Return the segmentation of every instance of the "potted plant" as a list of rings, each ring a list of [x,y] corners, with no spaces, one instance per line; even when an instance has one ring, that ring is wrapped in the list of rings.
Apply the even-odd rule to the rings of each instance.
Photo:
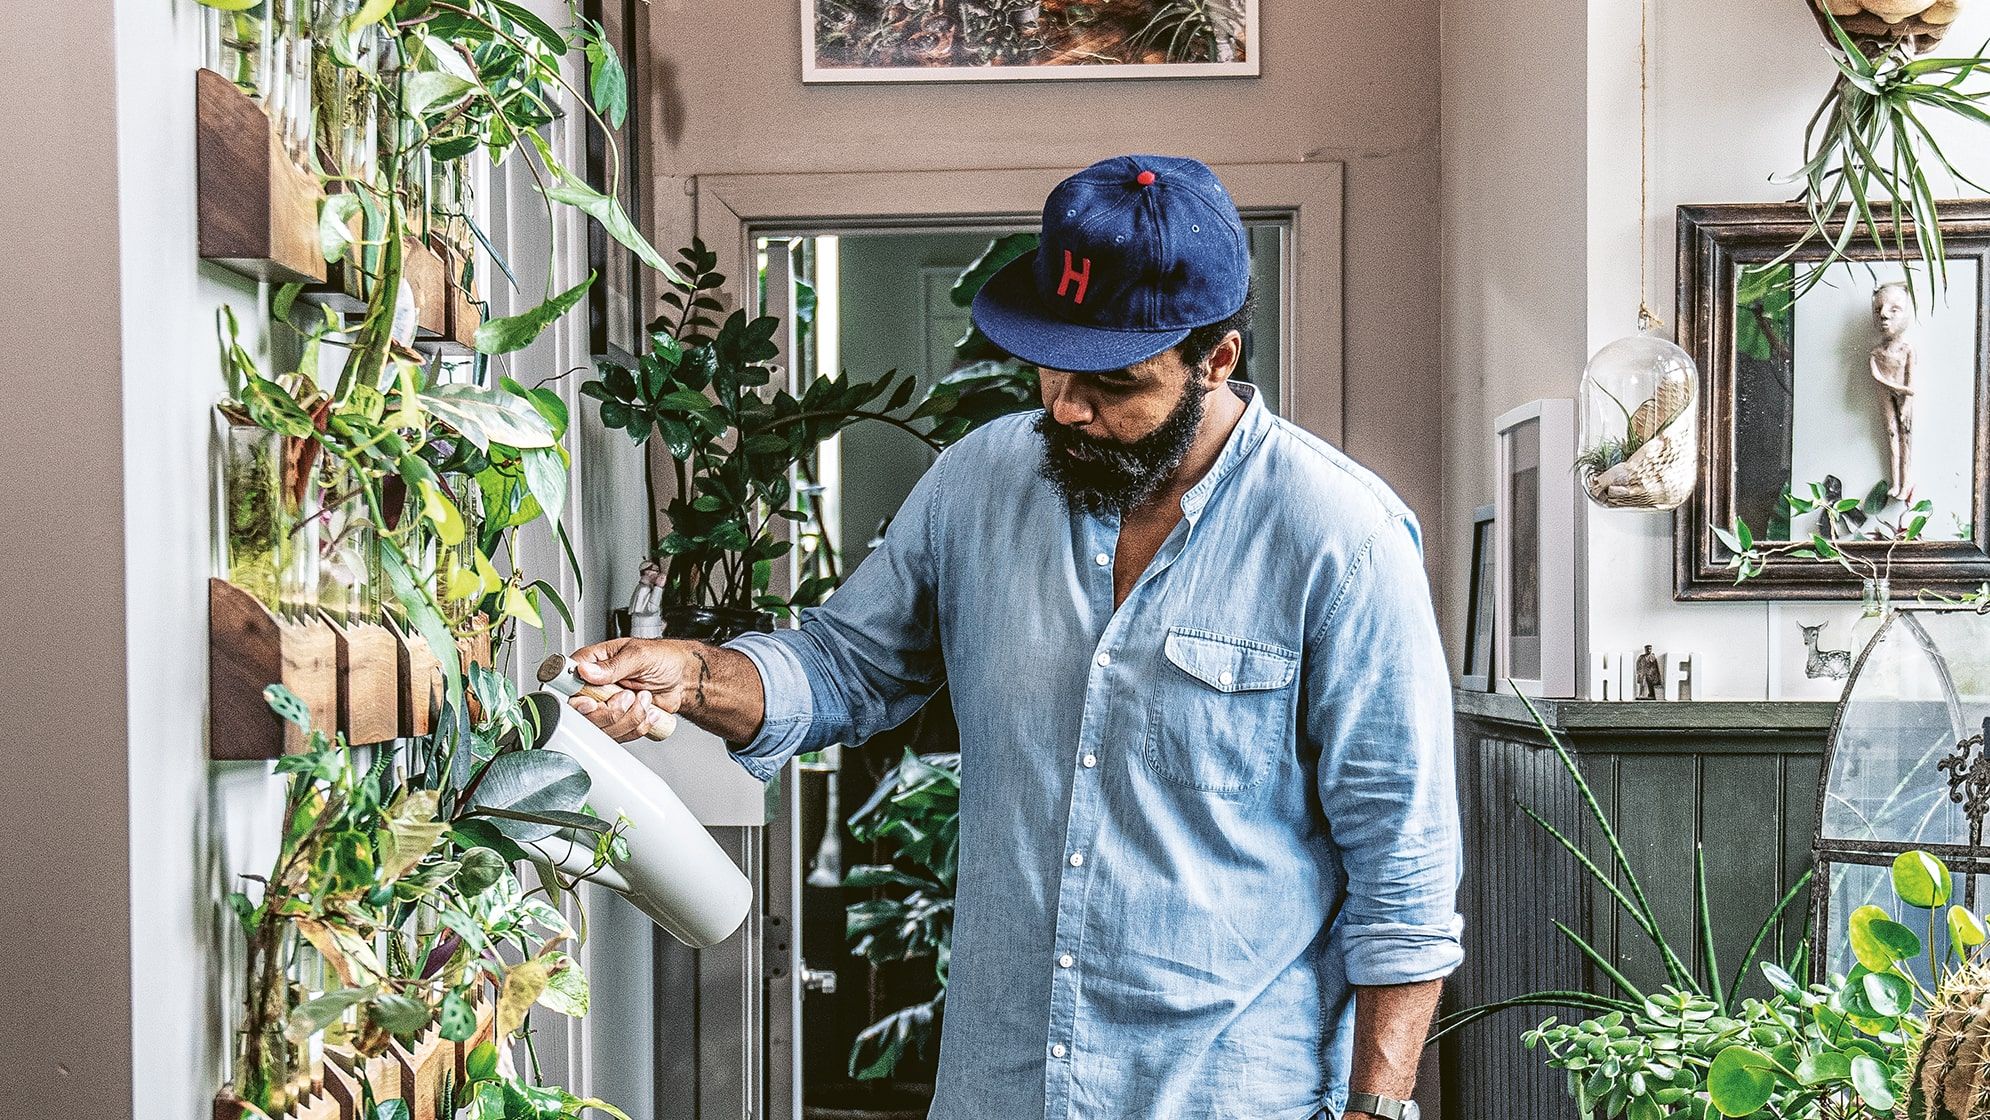
[[[1974,124],[1990,124],[1982,81],[1986,58],[1969,50],[1952,57],[1925,57],[1957,14],[1962,0],[1806,0],[1824,33],[1839,73],[1805,130],[1805,162],[1790,178],[1800,184],[1812,227],[1774,263],[1788,261],[1814,240],[1823,242],[1823,258],[1800,271],[1795,291],[1799,297],[1826,278],[1828,266],[1841,260],[1855,241],[1867,241],[1887,259],[1918,267],[1938,291],[1945,278],[1937,186],[1941,174],[1983,193],[1990,193],[1956,169],[1932,131],[1940,118],[1955,117]],[[1914,266],[1905,269],[1910,292],[1920,291]]]

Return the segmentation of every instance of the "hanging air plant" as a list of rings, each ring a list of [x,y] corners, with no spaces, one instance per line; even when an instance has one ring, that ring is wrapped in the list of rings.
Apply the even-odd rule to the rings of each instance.
[[[1827,34],[1839,74],[1805,131],[1805,164],[1790,178],[1801,183],[1811,227],[1776,263],[1787,260],[1814,241],[1824,242],[1823,259],[1799,271],[1795,293],[1800,297],[1824,279],[1830,266],[1844,258],[1856,240],[1868,240],[1886,259],[1914,264],[1939,288],[1946,278],[1936,188],[1929,175],[1938,169],[1953,180],[1990,194],[1953,165],[1934,135],[1932,123],[1945,115],[1990,125],[1984,101],[1990,89],[1972,81],[1985,65],[1984,48],[1956,57],[1916,57],[1933,46],[1955,14],[1959,0],[1812,0],[1817,18]],[[1908,283],[1918,302],[1915,268],[1907,268]]]

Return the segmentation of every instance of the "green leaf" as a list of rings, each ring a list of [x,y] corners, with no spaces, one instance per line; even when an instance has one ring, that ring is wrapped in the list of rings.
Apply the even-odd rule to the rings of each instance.
[[[590,34],[586,43],[585,52],[587,60],[591,103],[611,129],[620,129],[625,122],[627,110],[627,82],[624,67],[614,47],[598,35]]]
[[[283,720],[297,727],[299,731],[308,734],[310,730],[310,710],[295,693],[279,682],[265,686],[263,693],[266,704]]]
[[[1949,871],[1941,861],[1929,853],[1918,849],[1903,853],[1894,860],[1891,873],[1894,889],[1903,903],[1924,910],[1946,905],[1951,895],[1952,885]]]
[[[537,1002],[554,1012],[576,1018],[585,1017],[589,1006],[589,986],[585,974],[572,956],[563,952],[553,952],[545,958],[551,970],[546,988],[540,993]]]
[[[490,1081],[496,1078],[499,1058],[497,1048],[494,1042],[487,1040],[472,1049],[465,1059],[465,1074],[467,1082],[472,1085],[482,1082]]]
[[[579,762],[559,751],[529,750],[501,754],[490,760],[474,795],[475,806],[531,813],[547,811],[577,811],[583,806],[592,782]],[[527,843],[549,837],[559,830],[555,825],[519,821],[495,820],[498,831],[518,842]]]
[[[319,211],[318,238],[323,258],[328,262],[337,262],[343,258],[348,248],[354,244],[354,234],[348,223],[360,212],[361,198],[354,191],[327,195]]]
[[[204,6],[224,11],[235,12],[242,12],[251,10],[261,4],[264,0],[197,0]]]
[[[422,116],[434,106],[451,104],[477,89],[473,83],[455,75],[439,71],[424,70],[413,74],[405,83],[403,97],[403,112],[412,117]]]
[[[560,517],[567,490],[567,471],[563,455],[557,447],[536,447],[523,450],[521,459],[527,485],[549,521],[557,521]]]
[[[509,19],[521,25],[556,55],[564,55],[567,45],[564,39],[559,33],[532,12],[511,0],[492,0],[492,5]]]
[[[1894,1108],[1895,1100],[1885,1068],[1870,1055],[1860,1054],[1850,1061],[1850,1074],[1854,1087],[1867,1106],[1882,1113],[1890,1112]]]
[[[508,869],[508,864],[500,854],[489,847],[477,846],[469,849],[462,854],[453,882],[456,889],[467,897],[473,897],[480,894],[499,880]]]
[[[1951,906],[1948,912],[1947,923],[1952,945],[1959,949],[1969,949],[1983,944],[1986,939],[1986,928],[1980,919],[1962,906]]]
[[[394,882],[410,871],[426,857],[442,839],[448,828],[447,822],[437,820],[438,794],[435,790],[403,791],[388,812],[385,829],[381,835],[379,877],[380,882]]]
[[[664,259],[637,229],[618,201],[600,193],[562,166],[554,164],[558,179],[557,184],[542,191],[550,200],[574,206],[593,217],[611,237],[638,255],[646,264],[662,273],[669,282],[686,284],[684,277]]]
[[[481,451],[487,452],[493,444],[519,449],[552,447],[556,442],[550,425],[531,402],[502,391],[485,389],[464,383],[453,383],[435,387],[421,394],[420,401],[433,413],[461,434]]]
[[[444,995],[438,1010],[437,1020],[441,1037],[452,1042],[465,1042],[475,1035],[477,1025],[475,1011],[469,1000],[455,990]]]
[[[371,1004],[371,1016],[375,1022],[396,1036],[405,1036],[419,1033],[428,1026],[432,1018],[430,1010],[424,1003],[410,996],[392,992],[379,995]]]
[[[971,306],[974,297],[994,274],[1014,260],[1037,247],[1039,238],[1037,233],[1013,233],[993,240],[982,254],[964,270],[950,291],[950,299],[956,306],[964,308]]]
[[[1905,1013],[1912,1007],[1912,989],[1907,979],[1894,972],[1882,973],[1870,972],[1860,977],[1861,990],[1867,1005],[1880,1018],[1893,1018]]]
[[[1867,968],[1875,972],[1885,972],[1899,962],[1919,956],[1922,951],[1921,940],[1912,930],[1890,919],[1879,906],[1865,905],[1855,909],[1848,919],[1849,939],[1856,958]]]
[[[301,1045],[312,1036],[340,1019],[347,1009],[373,998],[379,992],[376,986],[369,985],[363,987],[343,988],[328,992],[300,1005],[292,1011],[285,1027],[285,1035],[292,1042]]]
[[[1746,1117],[1758,1112],[1767,1104],[1775,1088],[1775,1065],[1768,1056],[1750,1047],[1735,1045],[1722,1050],[1715,1056],[1707,1075],[1708,1090],[1713,1104],[1724,1117]]]
[[[591,271],[585,280],[524,313],[485,321],[475,330],[474,349],[485,354],[500,354],[519,350],[531,344],[549,326],[570,311],[580,302],[596,278],[596,274]]]

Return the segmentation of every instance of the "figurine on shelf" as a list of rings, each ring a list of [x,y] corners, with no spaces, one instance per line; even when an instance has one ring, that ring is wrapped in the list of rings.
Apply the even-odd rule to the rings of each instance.
[[[1654,653],[1652,644],[1646,644],[1635,660],[1633,697],[1637,700],[1659,700],[1664,691],[1664,675],[1661,659]]]
[[[1911,504],[1915,498],[1911,475],[1914,380],[1917,353],[1910,333],[1914,324],[1911,296],[1905,284],[1897,281],[1883,284],[1874,290],[1872,301],[1873,319],[1882,339],[1870,352],[1869,371],[1880,389],[1880,401],[1889,449],[1890,475],[1889,496]]]

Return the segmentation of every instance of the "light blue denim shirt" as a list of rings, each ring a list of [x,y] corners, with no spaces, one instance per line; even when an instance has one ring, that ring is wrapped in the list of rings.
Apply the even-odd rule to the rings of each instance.
[[[799,628],[738,639],[767,688],[765,725],[737,757],[764,780],[796,752],[865,739],[908,718],[945,679],[961,731],[962,816],[954,939],[933,1120],[1296,1120],[1340,1113],[1347,1091],[1355,985],[1391,985],[1444,977],[1462,961],[1454,898],[1460,874],[1449,683],[1411,514],[1380,481],[1330,446],[1269,413],[1247,386],[1250,403],[1215,464],[1182,500],[1183,517],[1118,610],[1112,600],[1117,521],[1072,513],[1038,472],[1043,447],[1030,414],[997,420],[940,456],[894,520],[884,541],[824,606],[802,613]]]

